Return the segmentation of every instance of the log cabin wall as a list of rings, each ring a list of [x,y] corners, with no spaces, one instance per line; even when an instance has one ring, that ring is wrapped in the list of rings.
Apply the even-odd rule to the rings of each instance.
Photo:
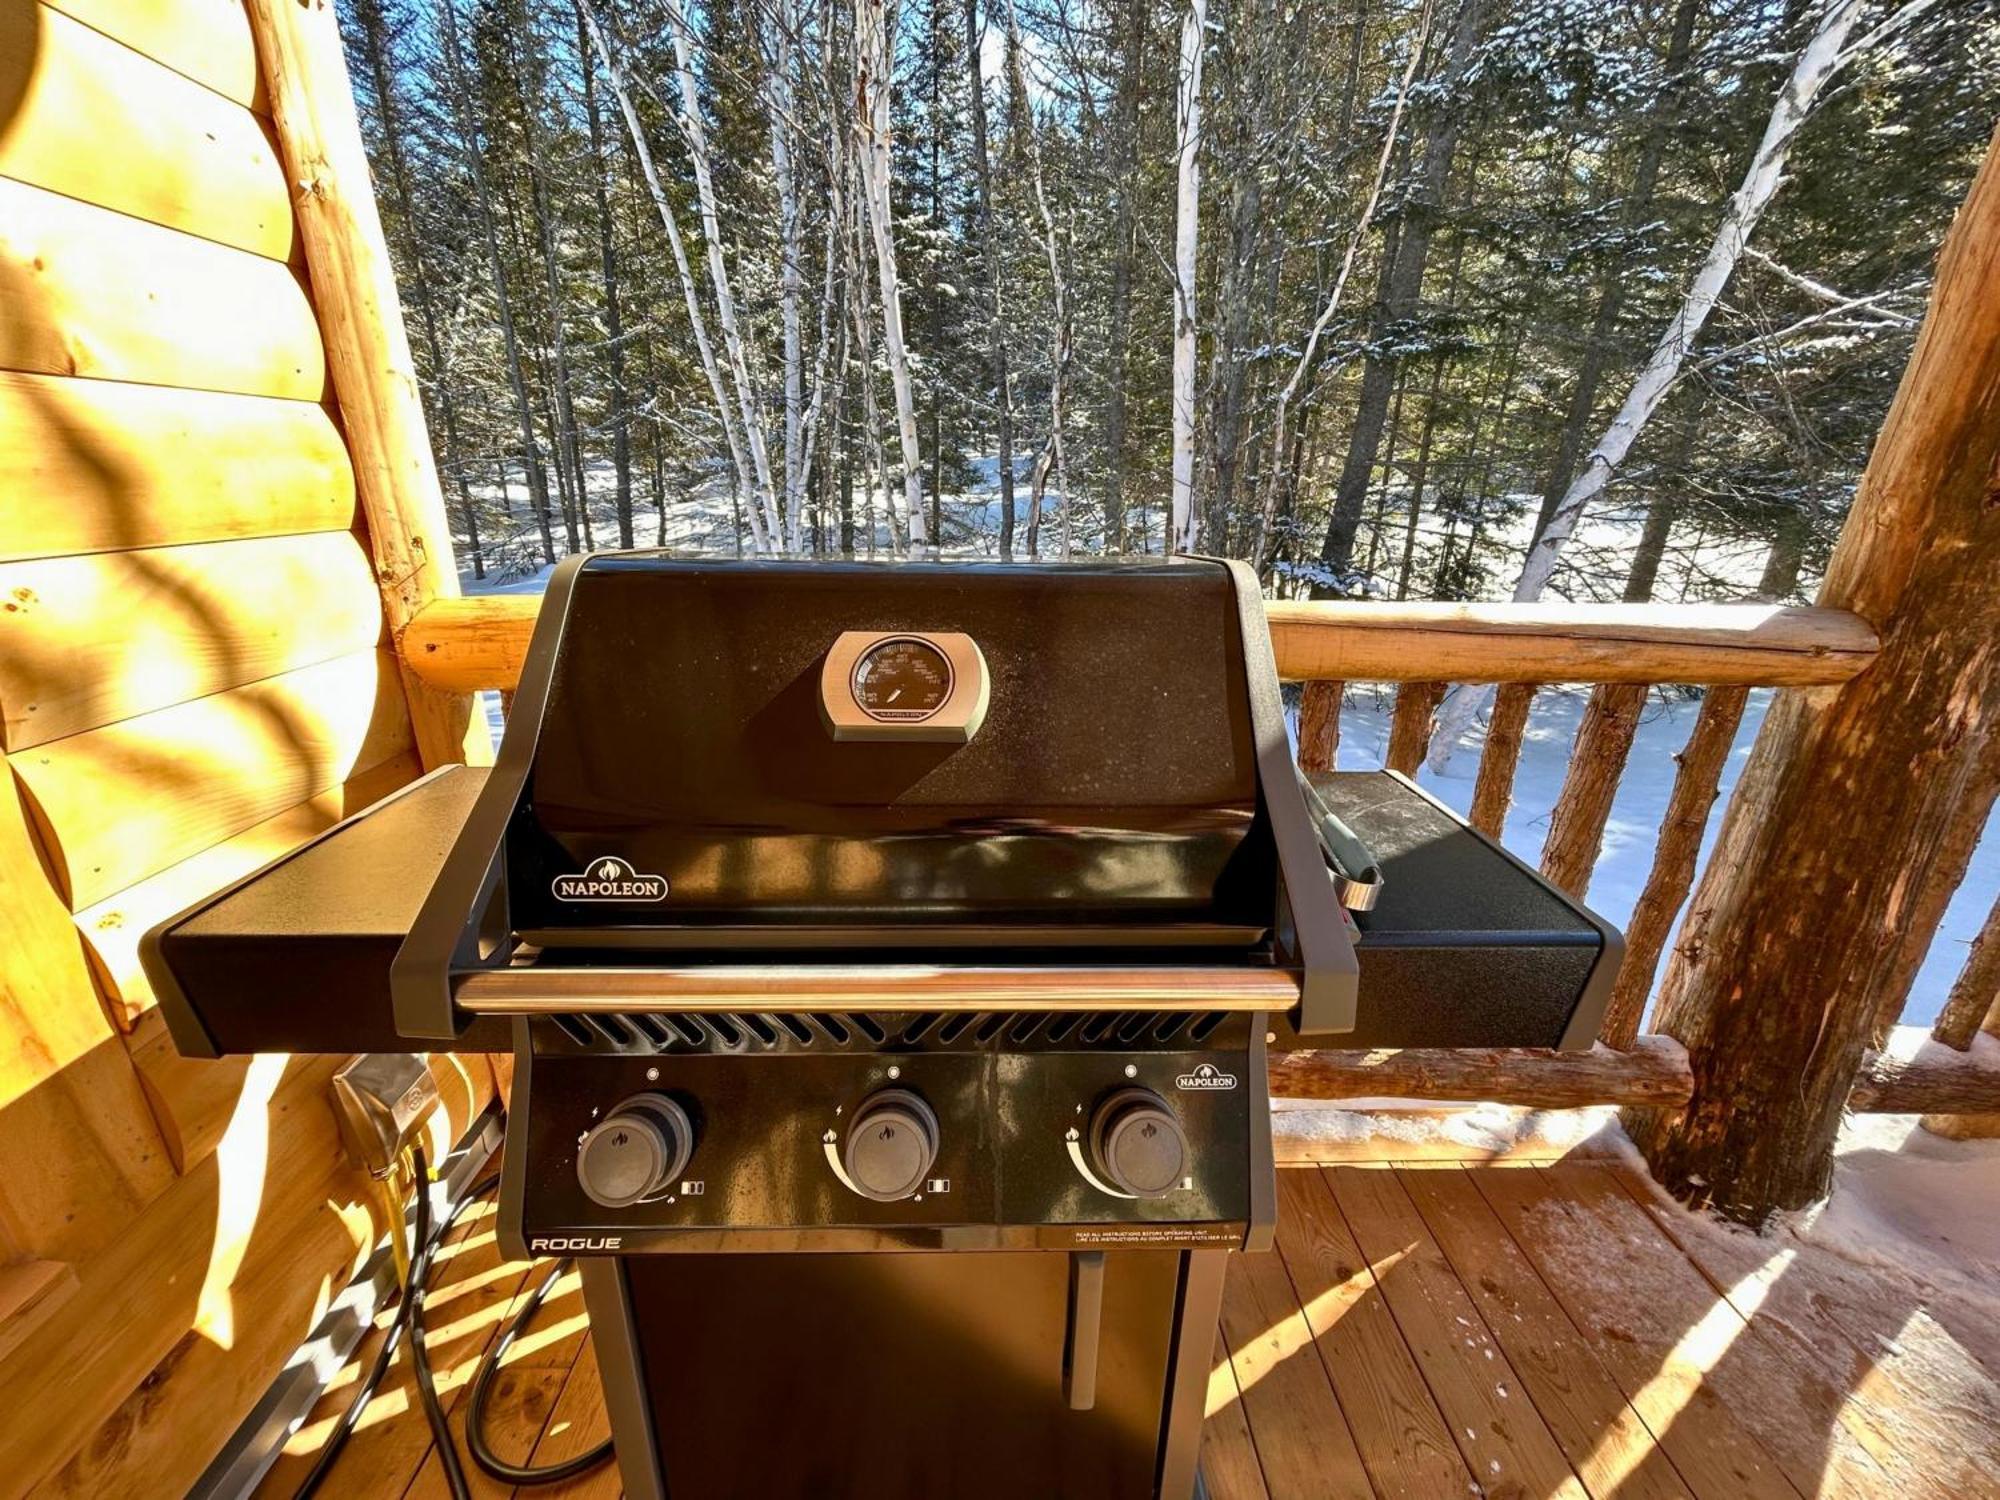
[[[0,753],[0,1411],[0,1497],[178,1495],[194,1480],[379,1237],[367,1181],[344,1165],[326,1093],[335,1059],[180,1060],[135,959],[139,933],[420,773],[417,737],[385,622],[385,594],[335,390],[255,40],[242,0],[0,0]],[[494,1092],[485,1060],[436,1058],[446,1103],[431,1129],[447,1145]]]

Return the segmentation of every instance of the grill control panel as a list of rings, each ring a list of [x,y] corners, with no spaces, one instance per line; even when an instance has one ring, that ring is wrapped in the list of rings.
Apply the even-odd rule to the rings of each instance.
[[[1258,1017],[1233,1017],[1196,1047],[1012,1050],[965,1036],[962,1046],[903,1051],[687,1052],[585,1047],[547,1030],[517,1068],[507,1213],[530,1251],[596,1249],[608,1252],[851,1249],[883,1246],[974,1248],[1242,1245],[1253,1217],[1252,1188],[1268,1155],[1268,1111]]]

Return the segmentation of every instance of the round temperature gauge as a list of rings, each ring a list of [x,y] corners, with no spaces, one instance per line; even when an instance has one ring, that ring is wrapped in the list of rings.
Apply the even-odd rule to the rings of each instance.
[[[852,672],[852,690],[855,703],[872,718],[885,722],[918,722],[935,715],[949,699],[953,684],[952,664],[943,652],[931,643],[911,636],[883,640],[862,653]]]

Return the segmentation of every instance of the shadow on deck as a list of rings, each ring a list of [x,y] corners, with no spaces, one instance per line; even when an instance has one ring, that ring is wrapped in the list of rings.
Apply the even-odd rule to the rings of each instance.
[[[1281,1168],[1278,1252],[1234,1262],[1209,1394],[1203,1469],[1214,1500],[1278,1500],[1674,1497],[1906,1496],[1937,1500],[2000,1494],[2000,1333],[1991,1307],[1793,1239],[1759,1239],[1688,1218],[1623,1161],[1584,1152],[1498,1164],[1450,1161],[1293,1164]],[[503,1367],[489,1425],[498,1452],[548,1463],[583,1450],[607,1430],[580,1292],[572,1275]],[[540,1273],[499,1259],[490,1204],[465,1215],[430,1299],[433,1354],[456,1426],[476,1359]],[[401,1362],[335,1470],[329,1491],[368,1500],[444,1495],[437,1459]],[[345,1403],[356,1372],[348,1367],[259,1491],[288,1496]],[[618,1479],[609,1468],[529,1495],[615,1497]],[[507,1494],[473,1470],[475,1494]]]

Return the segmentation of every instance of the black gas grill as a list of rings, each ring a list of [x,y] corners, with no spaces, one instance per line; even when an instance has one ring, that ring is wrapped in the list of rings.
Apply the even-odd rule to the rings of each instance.
[[[1398,777],[1321,778],[1314,800],[1293,771],[1259,595],[1246,569],[1221,563],[1031,566],[716,563],[643,554],[574,559],[554,575],[495,769],[440,772],[149,936],[146,958],[184,1052],[512,1045],[516,1060],[500,1225],[513,1253],[579,1254],[628,1495],[1185,1496],[1191,1492],[1226,1254],[1268,1246],[1273,1216],[1266,1047],[1435,1043],[1588,1044],[1617,937]],[[1374,847],[1372,910],[1350,917],[1336,875],[1355,860],[1342,821]]]

